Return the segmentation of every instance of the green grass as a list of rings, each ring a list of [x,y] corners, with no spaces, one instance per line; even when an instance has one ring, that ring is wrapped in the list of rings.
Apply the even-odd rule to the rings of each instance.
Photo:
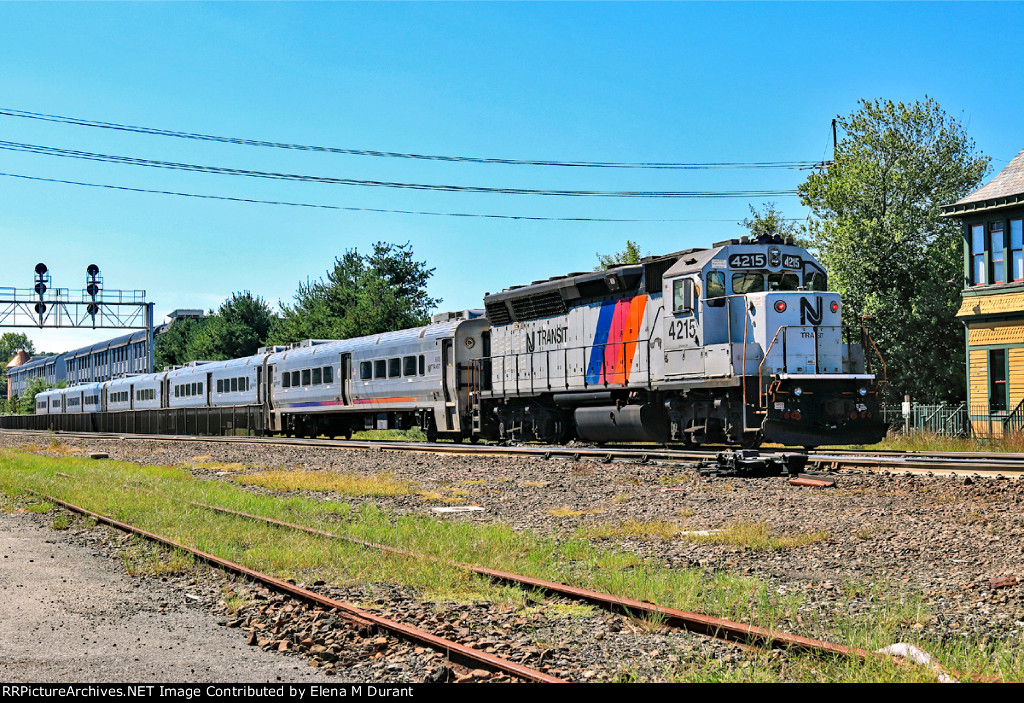
[[[424,600],[489,601],[517,609],[536,601],[536,594],[492,583],[459,568],[422,559],[391,556],[339,540],[331,540],[193,506],[194,501],[252,513],[426,554],[523,574],[873,650],[901,641],[914,643],[949,667],[1012,680],[1024,679],[1024,649],[1019,641],[981,641],[970,637],[936,640],[923,635],[933,615],[926,600],[897,584],[875,587],[870,611],[847,610],[844,600],[863,593],[863,589],[841,590],[836,607],[825,608],[799,593],[780,593],[772,583],[727,571],[668,567],[632,553],[604,547],[580,535],[549,538],[493,524],[389,513],[375,507],[295,495],[253,492],[231,482],[202,479],[181,468],[149,466],[66,457],[50,458],[0,450],[0,495],[8,496],[2,504],[46,506],[26,490],[32,488],[281,578],[306,583],[318,579],[337,584],[397,584],[414,589]],[[691,653],[659,674],[658,680],[815,681],[933,681],[931,673],[910,667],[899,667],[886,660],[864,662],[789,654],[778,659],[745,653],[749,666],[720,668],[713,660],[694,659]],[[129,541],[124,550],[125,569],[139,575],[189,569],[189,558]],[[758,527],[741,539],[744,546],[786,538]],[[555,615],[582,616],[582,611],[572,609]]]
[[[821,531],[781,535],[775,533],[767,523],[737,522],[706,535],[683,533],[682,538],[692,542],[727,545],[758,551],[775,551],[807,545],[828,540],[827,532]]]

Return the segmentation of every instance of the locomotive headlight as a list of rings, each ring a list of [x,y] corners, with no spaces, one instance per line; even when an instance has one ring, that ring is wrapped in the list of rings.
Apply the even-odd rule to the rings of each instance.
[[[862,397],[866,395],[867,391],[867,389],[863,387],[862,387],[858,389],[858,394]]]
[[[793,395],[799,398],[802,394],[802,388],[798,386],[793,389]]]

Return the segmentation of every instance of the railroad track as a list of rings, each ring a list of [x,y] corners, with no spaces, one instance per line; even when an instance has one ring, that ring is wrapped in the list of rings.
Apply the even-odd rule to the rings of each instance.
[[[860,659],[883,656],[846,646],[689,612],[567,585],[457,562],[444,562],[449,565],[467,569],[491,579],[582,601],[634,617],[647,617],[671,627],[684,629],[749,646],[778,648]],[[277,590],[328,608],[333,608],[361,627],[371,624],[448,654],[454,660],[472,662],[481,667],[504,672],[523,680],[555,682],[559,680],[510,661],[511,669],[497,657],[460,645],[409,626],[384,619],[367,612],[255,572],[241,565],[231,563],[100,515],[50,496],[41,497],[120,529],[138,534],[171,547],[192,553],[199,558],[263,583]],[[201,505],[200,507],[234,514],[245,519],[271,522],[287,529],[299,529],[333,539],[347,539],[369,548],[387,551],[410,558],[430,559],[435,558],[296,525],[270,520],[261,516],[232,511],[216,506]],[[324,441],[268,439],[259,442],[292,446],[325,446]],[[245,438],[181,438],[158,436],[141,439],[240,442],[252,441]],[[410,449],[408,444],[363,442],[359,448]],[[551,451],[546,448],[532,447],[532,453]],[[108,435],[105,439],[120,440],[124,435]],[[352,442],[338,442],[344,448],[352,448]],[[488,447],[491,451],[507,449],[502,447]],[[608,451],[598,450],[598,455],[606,455]],[[574,447],[567,451],[575,455]]]
[[[228,444],[254,444],[262,446],[311,447],[345,450],[395,451],[487,457],[523,457],[617,462],[699,465],[710,465],[724,448],[702,449],[670,449],[654,446],[608,446],[604,447],[467,444],[388,441],[315,439],[306,438],[157,435],[110,433],[54,433],[36,430],[0,430],[0,434],[74,437],[103,440],[117,440],[128,439],[167,442],[198,442]],[[1024,473],[1024,454],[938,452],[934,453],[857,450],[816,450],[807,453],[807,466],[819,470],[849,469],[862,471],[934,475],[939,476],[1018,476]],[[794,454],[800,452],[777,450],[781,454]],[[777,451],[766,449],[762,453],[773,453]]]

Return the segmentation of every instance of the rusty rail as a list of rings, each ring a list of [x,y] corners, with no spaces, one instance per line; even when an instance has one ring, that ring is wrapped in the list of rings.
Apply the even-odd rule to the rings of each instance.
[[[189,553],[210,564],[247,577],[271,587],[278,591],[312,603],[336,610],[338,615],[361,627],[375,625],[410,640],[424,644],[443,653],[451,659],[473,662],[526,680],[545,683],[565,683],[564,680],[450,640],[429,633],[416,627],[378,616],[346,603],[333,599],[243,566],[181,544],[170,539],[96,513],[48,495],[31,491],[42,498],[120,530],[142,536],[152,541]]]
[[[499,582],[521,585],[591,603],[607,610],[631,616],[644,615],[654,617],[671,626],[730,641],[818,653],[835,654],[862,659],[876,655],[864,650],[714,617],[613,595],[601,592],[455,561],[400,549],[381,544],[344,536],[313,528],[192,501],[192,505],[333,539],[337,539],[383,551],[399,556],[423,559],[465,569]]]

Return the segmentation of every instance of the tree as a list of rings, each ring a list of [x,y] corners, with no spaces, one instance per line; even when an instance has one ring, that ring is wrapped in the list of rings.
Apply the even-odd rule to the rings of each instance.
[[[31,357],[35,352],[34,345],[24,333],[4,333],[0,338],[0,396],[5,396],[7,391],[7,385],[6,364],[16,355],[18,351],[24,349]]]
[[[792,236],[798,245],[806,247],[809,243],[805,237],[807,229],[805,225],[784,217],[782,212],[777,210],[775,202],[769,202],[764,204],[763,212],[756,209],[753,205],[749,206],[751,217],[743,220],[739,224],[747,228],[752,239],[765,235],[786,237]]]
[[[627,240],[626,247],[623,251],[607,254],[594,253],[598,258],[599,262],[595,270],[600,271],[620,265],[640,263],[642,256],[640,248],[638,244],[631,240]]]
[[[265,345],[276,321],[276,317],[268,304],[261,298],[247,291],[240,293],[235,293],[221,305],[216,314],[209,317],[190,334],[184,353],[188,360],[218,360],[240,358],[254,355],[260,347]]]
[[[169,366],[182,365],[193,359],[188,356],[188,346],[191,339],[197,335],[209,318],[198,319],[188,318],[175,319],[165,332],[157,337],[154,347],[154,371],[160,371]]]
[[[423,325],[429,321],[429,312],[442,301],[428,297],[426,290],[427,283],[434,271],[423,262],[414,261],[411,244],[397,245],[377,241],[371,254],[361,256],[356,249],[349,250],[340,258],[336,258],[334,268],[327,272],[326,279],[300,284],[293,306],[281,303],[282,316],[270,339],[273,344],[285,344],[310,338],[331,339],[344,339]]]
[[[954,202],[978,186],[989,167],[989,158],[979,154],[959,121],[947,115],[932,98],[910,104],[862,100],[858,109],[838,122],[846,136],[837,144],[834,162],[825,171],[814,173],[799,187],[802,202],[813,211],[809,231],[830,276],[830,287],[844,295],[844,323],[859,324],[862,315],[871,317],[868,327],[888,366],[888,397],[900,400],[905,393],[922,402],[956,401],[965,397],[964,331],[954,316],[959,306],[959,288],[945,282],[962,279],[962,235],[958,224],[939,218],[939,206]]]
[[[61,381],[54,385],[42,378],[33,378],[28,384],[22,396],[18,399],[17,412],[20,414],[35,414],[35,398],[38,393],[54,388],[66,388],[66,381]]]

